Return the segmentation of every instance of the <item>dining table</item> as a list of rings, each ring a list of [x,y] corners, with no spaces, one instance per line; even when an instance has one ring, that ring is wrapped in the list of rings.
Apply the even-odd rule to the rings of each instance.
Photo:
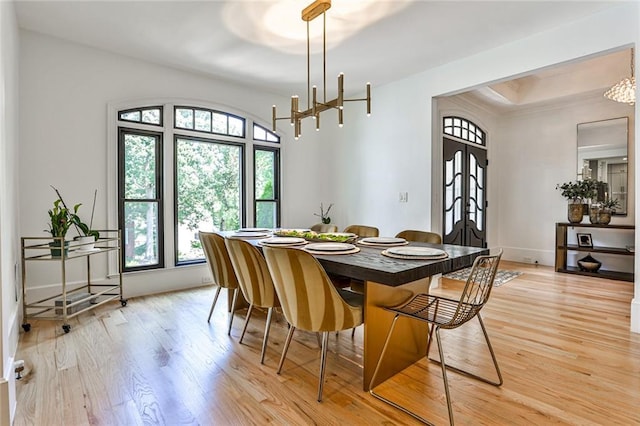
[[[445,258],[433,259],[408,259],[388,257],[382,254],[384,246],[361,245],[356,242],[357,252],[348,254],[313,254],[329,275],[339,276],[364,282],[363,390],[367,391],[388,379],[426,356],[428,329],[427,324],[409,319],[398,321],[382,365],[376,377],[376,383],[370,383],[394,315],[383,307],[399,305],[419,293],[428,293],[432,282],[441,275],[472,266],[476,257],[489,254],[489,249],[485,248],[444,244],[435,244],[416,242],[408,242],[407,247],[427,247],[442,250],[447,254]],[[257,247],[261,248],[260,242],[262,238],[245,238]],[[219,232],[226,237],[234,237],[234,231]]]

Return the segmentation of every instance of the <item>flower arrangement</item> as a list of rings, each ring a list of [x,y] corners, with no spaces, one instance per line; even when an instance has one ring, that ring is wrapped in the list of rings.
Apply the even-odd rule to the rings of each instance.
[[[323,203],[321,203],[320,206],[320,214],[316,213],[314,213],[314,215],[320,217],[323,224],[329,224],[331,221],[331,217],[330,219],[329,213],[333,205],[333,203],[331,203],[328,207],[326,211],[324,210]]]

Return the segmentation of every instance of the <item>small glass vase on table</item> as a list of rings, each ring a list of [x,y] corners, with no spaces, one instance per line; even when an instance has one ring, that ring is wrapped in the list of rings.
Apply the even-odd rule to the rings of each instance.
[[[600,204],[596,203],[589,205],[589,219],[591,224],[598,224],[600,219],[599,220],[599,215],[601,208],[600,209]]]

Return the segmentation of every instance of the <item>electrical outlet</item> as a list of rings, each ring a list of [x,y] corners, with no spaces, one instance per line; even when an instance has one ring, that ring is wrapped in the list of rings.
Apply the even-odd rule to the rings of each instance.
[[[400,192],[399,195],[399,202],[404,203],[408,202],[408,192]]]

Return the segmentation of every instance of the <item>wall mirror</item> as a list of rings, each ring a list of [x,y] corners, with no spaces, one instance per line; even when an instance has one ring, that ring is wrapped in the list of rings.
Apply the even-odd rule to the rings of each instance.
[[[628,117],[622,117],[613,119],[577,124],[577,151],[578,179],[595,179],[604,183],[598,191],[598,201],[604,201],[610,199],[618,199],[619,205],[613,214],[626,216],[628,199],[628,175],[627,171],[628,163]]]

